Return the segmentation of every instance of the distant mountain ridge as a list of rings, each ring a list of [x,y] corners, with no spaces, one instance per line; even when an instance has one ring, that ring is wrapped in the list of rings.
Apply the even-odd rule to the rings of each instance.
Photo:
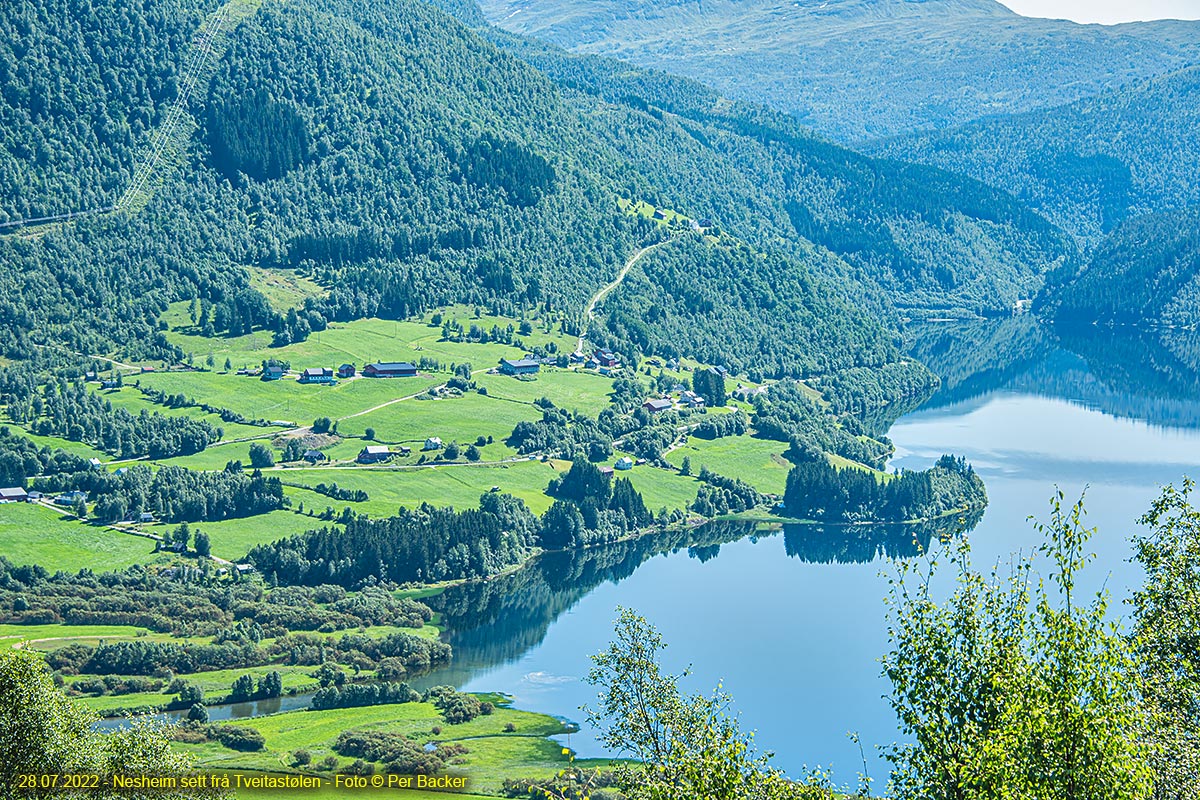
[[[950,130],[918,134],[873,143],[865,149],[878,155],[929,164],[970,176],[1012,193],[1085,242],[1094,243],[1128,217],[1183,208],[1200,203],[1200,67],[1194,67],[1115,89],[1061,107],[978,121]]]
[[[1139,80],[1188,66],[1200,60],[1200,22],[1169,21],[1103,26],[1021,17],[993,0],[499,0],[480,0],[486,18],[508,30],[542,38],[574,51],[611,56],[704,81],[729,97],[761,102],[793,115],[812,128],[838,140],[851,142],[958,125],[987,115],[1012,113],[1059,105],[1093,95],[1105,87]]]

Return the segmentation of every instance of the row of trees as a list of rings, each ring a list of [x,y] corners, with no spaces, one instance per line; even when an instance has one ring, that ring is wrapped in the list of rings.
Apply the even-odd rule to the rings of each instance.
[[[33,432],[42,435],[53,435],[89,444],[120,458],[152,457],[163,458],[199,452],[220,438],[221,431],[203,420],[143,411],[134,414],[93,393],[81,382],[71,383],[62,378],[41,384],[27,375],[0,374],[0,394],[8,405],[8,414],[13,421],[30,427]],[[26,367],[11,367],[2,372],[23,373]]]
[[[248,474],[236,468],[215,472],[202,472],[175,466],[162,467],[156,470],[142,466],[133,466],[120,473],[95,470],[46,477],[39,480],[37,485],[49,491],[82,490],[94,497],[93,516],[101,522],[114,522],[144,512],[152,512],[157,518],[170,522],[216,521],[258,515],[282,508],[284,503],[282,485],[277,477],[265,477],[259,472]]]
[[[902,522],[920,519],[930,519],[955,511],[961,512],[983,508],[987,501],[983,482],[963,459],[946,455],[941,457],[934,467],[922,472],[904,471],[894,476],[877,474],[855,467],[834,467],[822,456],[795,464],[789,472],[784,497],[784,507],[787,514],[800,519],[830,522]]]

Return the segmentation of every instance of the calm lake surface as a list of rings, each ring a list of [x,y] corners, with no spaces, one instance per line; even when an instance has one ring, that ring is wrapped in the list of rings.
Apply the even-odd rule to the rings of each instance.
[[[439,610],[455,653],[453,666],[413,682],[419,688],[447,682],[468,690],[511,693],[517,706],[585,722],[579,706],[593,701],[596,692],[582,680],[590,665],[587,656],[606,647],[618,605],[630,606],[652,620],[668,641],[667,665],[675,671],[692,665],[689,689],[707,692],[720,681],[733,696],[744,728],[756,730],[759,746],[776,752],[775,763],[796,777],[819,764],[843,784],[853,784],[865,761],[846,733],[857,730],[864,744],[866,768],[881,789],[888,770],[879,748],[899,739],[877,659],[888,649],[883,602],[892,557],[914,557],[914,537],[923,544],[956,521],[933,526],[857,527],[790,526],[766,532],[750,524],[714,523],[692,531],[667,532],[581,553],[554,554],[497,581],[455,588],[429,601]],[[1038,541],[1027,517],[1048,518],[1049,499],[1058,486],[1072,503],[1086,488],[1089,523],[1100,528],[1091,545],[1098,558],[1080,579],[1083,590],[1112,592],[1114,617],[1125,613],[1120,601],[1141,578],[1129,559],[1128,537],[1162,485],[1200,474],[1200,347],[1187,338],[1093,330],[1079,334],[1043,329],[1029,316],[995,322],[931,325],[911,331],[910,351],[943,379],[939,392],[899,419],[874,420],[897,446],[892,469],[924,469],[945,453],[966,456],[986,482],[990,503],[982,517],[966,521],[977,565],[988,566],[1016,551],[1032,552]],[[209,709],[215,721],[308,706],[308,696]],[[564,740],[586,757],[606,755],[586,725]]]
[[[454,590],[440,599],[456,658],[452,669],[429,678],[474,690],[512,693],[518,706],[584,721],[578,706],[593,700],[595,691],[581,680],[589,668],[588,655],[606,647],[618,604],[633,607],[659,627],[668,643],[668,665],[693,667],[692,689],[707,690],[720,681],[735,698],[744,728],[756,730],[759,746],[777,752],[775,764],[798,776],[810,765],[832,768],[837,781],[853,783],[864,762],[846,732],[858,731],[866,747],[867,769],[880,787],[888,769],[877,748],[899,738],[877,659],[887,650],[883,603],[890,555],[911,556],[913,530],[796,528],[758,535],[747,526],[713,525],[690,534],[665,535],[584,554],[555,556],[500,582]],[[914,332],[910,350],[943,378],[942,390],[889,427],[896,449],[893,468],[926,469],[944,452],[966,456],[987,483],[990,506],[969,534],[978,564],[989,564],[1016,550],[1031,551],[1037,540],[1026,517],[1048,518],[1048,502],[1057,485],[1071,502],[1087,487],[1089,522],[1101,529],[1092,543],[1098,560],[1085,574],[1085,589],[1108,588],[1118,600],[1139,580],[1126,539],[1162,485],[1200,474],[1200,402],[1191,341],[1163,343],[1152,336],[1093,331],[1073,336],[1045,330],[1027,317],[998,322],[930,326]],[[604,755],[586,726],[569,740],[582,756]]]

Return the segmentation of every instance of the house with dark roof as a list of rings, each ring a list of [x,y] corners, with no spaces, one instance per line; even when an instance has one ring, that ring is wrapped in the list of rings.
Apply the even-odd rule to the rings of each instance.
[[[533,359],[526,358],[517,360],[505,359],[500,359],[499,368],[500,372],[506,375],[516,376],[520,375],[535,374],[539,372],[540,366],[539,362]]]
[[[352,364],[342,364],[337,371],[337,376],[342,379],[345,379],[354,377],[356,373],[356,367]]]
[[[357,458],[358,463],[364,464],[377,463],[389,460],[393,456],[390,450],[387,446],[381,445],[368,445],[360,452]]]
[[[313,449],[309,449],[304,452],[302,456],[303,460],[307,461],[310,463],[315,463],[327,460],[327,456],[319,450]]]
[[[262,373],[261,380],[264,381],[273,381],[282,379],[286,373],[283,366],[273,365],[264,368]]]
[[[365,365],[362,373],[364,377],[380,378],[413,377],[417,375],[417,366],[407,362],[382,362]]]
[[[307,368],[302,371],[298,382],[302,384],[331,384],[335,383],[334,372],[332,368]]]
[[[673,401],[667,398],[661,399],[651,399],[644,402],[642,408],[653,414],[668,410],[673,407]]]
[[[619,365],[619,359],[610,349],[599,349],[594,353],[593,357],[601,366],[613,368]]]

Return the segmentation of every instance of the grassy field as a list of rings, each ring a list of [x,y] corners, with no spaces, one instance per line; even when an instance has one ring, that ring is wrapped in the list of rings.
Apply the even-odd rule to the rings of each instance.
[[[502,344],[441,341],[442,328],[419,321],[360,320],[348,323],[332,323],[327,330],[312,334],[307,341],[276,348],[270,346],[271,334],[262,331],[238,337],[207,338],[193,334],[186,303],[177,303],[163,317],[171,328],[166,335],[172,342],[194,356],[199,364],[210,352],[219,367],[228,357],[235,369],[259,364],[266,358],[288,361],[297,369],[307,366],[336,366],[344,361],[360,366],[373,361],[416,361],[423,357],[438,359],[447,367],[452,363],[469,363],[476,369],[492,367],[503,357],[518,357],[523,351],[514,346]],[[456,319],[467,329],[473,324],[485,330],[515,324],[514,320],[483,315],[476,317],[471,309],[460,307],[443,311],[444,317]],[[575,347],[574,338],[558,333],[556,326],[548,333],[536,323],[531,334],[521,338],[526,347],[553,345],[568,353]]]
[[[487,388],[488,396],[530,403],[544,396],[552,401],[556,406],[595,417],[609,405],[613,382],[611,378],[588,372],[579,372],[544,367],[534,380],[520,380],[514,377],[502,375],[476,375],[475,379],[478,384]],[[535,409],[533,419],[540,418],[540,412]]]
[[[65,518],[57,511],[36,504],[13,503],[0,505],[0,554],[15,564],[38,564],[53,572],[60,570],[74,572],[86,568],[102,571],[121,569],[134,564],[145,563],[154,559],[154,543],[147,539],[80,522],[72,518]]]
[[[340,768],[352,760],[335,754],[332,748],[340,732],[353,729],[382,730],[407,736],[417,742],[460,742],[468,748],[463,764],[450,767],[449,774],[467,776],[471,792],[498,793],[505,777],[549,777],[568,763],[560,744],[546,737],[566,731],[562,722],[546,715],[520,711],[499,704],[494,713],[457,725],[446,724],[432,705],[424,703],[405,704],[324,711],[294,711],[232,723],[255,728],[266,738],[266,749],[258,753],[237,753],[213,743],[178,746],[194,753],[201,768],[275,770],[289,769],[293,751],[308,749],[316,763],[331,755],[338,758]],[[506,733],[505,727],[511,724],[515,730]],[[433,727],[441,728],[441,734],[433,734]],[[405,791],[399,797],[410,797]]]
[[[680,466],[685,457],[689,458],[693,475],[703,466],[723,476],[740,478],[762,492],[778,494],[783,494],[790,465],[781,455],[788,447],[784,443],[745,436],[739,436],[707,440],[691,436],[686,444],[669,454],[668,461],[676,466]]]
[[[542,462],[522,461],[500,466],[448,466],[414,469],[322,469],[287,471],[280,474],[287,482],[313,486],[320,482],[335,483],[343,489],[367,491],[370,499],[362,503],[347,503],[318,495],[313,500],[318,510],[329,506],[338,509],[348,506],[359,512],[374,516],[392,516],[401,505],[413,508],[426,501],[438,506],[449,505],[459,508],[476,507],[480,496],[494,486],[523,500],[538,514],[550,507],[551,499],[543,492],[549,482],[557,474],[554,468]]]
[[[430,376],[423,374],[413,378],[393,379],[373,379],[359,378],[340,382],[336,385],[304,385],[293,379],[265,382],[254,376],[206,372],[176,372],[172,373],[149,373],[138,377],[143,385],[171,393],[181,393],[194,401],[232,410],[248,418],[287,421],[300,425],[308,425],[319,416],[336,419],[361,412],[382,404],[422,392],[445,381],[445,375]],[[260,428],[253,428],[244,435],[253,436],[267,432]],[[311,364],[294,365],[295,370]]]
[[[110,460],[111,456],[82,442],[76,442],[55,436],[39,435],[31,432],[22,426],[9,422],[6,424],[21,435],[36,443],[40,447],[49,447],[53,449],[60,449],[66,452],[85,458],[96,458],[102,461]]]
[[[254,545],[267,543],[331,524],[288,510],[280,510],[271,513],[240,519],[194,523],[190,526],[193,531],[204,531],[210,538],[213,554],[226,560],[240,561]],[[157,532],[163,535],[176,526],[168,525]],[[347,504],[328,501],[336,508],[340,509]],[[314,508],[319,511],[326,507],[322,505]],[[306,502],[306,509],[312,507]]]
[[[134,415],[144,411],[152,414],[156,412],[166,415],[186,417],[207,422],[214,427],[222,430],[224,439],[232,439],[263,435],[269,430],[259,427],[223,421],[218,415],[207,413],[197,407],[171,408],[154,403],[132,384],[138,381],[149,387],[164,390],[171,394],[180,393],[179,389],[167,389],[163,386],[153,385],[161,378],[165,379],[199,374],[195,373],[148,373],[131,379],[129,384],[120,389],[105,390],[95,389],[97,394],[116,408],[124,408]],[[196,402],[208,402],[203,397]]]
[[[693,477],[684,477],[675,472],[641,464],[628,471],[614,473],[615,475],[628,478],[638,492],[642,494],[646,507],[655,514],[661,508],[685,510],[695,500],[701,484]]]
[[[48,624],[32,625],[0,624],[0,639],[14,645],[24,641],[30,641],[34,650],[50,649],[67,646],[77,641],[90,641],[134,638],[143,636],[155,640],[164,640],[172,638],[169,634],[158,634],[134,626],[112,625],[78,625]]]
[[[540,414],[525,404],[471,392],[457,398],[406,401],[371,413],[345,420],[338,426],[341,433],[359,437],[367,427],[374,428],[376,439],[385,443],[422,443],[429,437],[439,437],[445,442],[471,443],[479,436],[491,436],[498,441],[508,437],[517,423],[523,420],[540,418]]]
[[[251,674],[256,680],[270,672],[277,671],[281,673],[284,691],[294,690],[298,693],[316,690],[319,686],[318,680],[310,675],[316,668],[278,665],[190,673],[184,676],[189,683],[203,689],[205,704],[227,701],[234,680],[244,674]],[[175,699],[174,695],[165,692],[170,681],[165,681],[163,691],[125,694],[108,694],[97,696],[81,696],[74,698],[102,716],[116,716],[120,710],[150,707],[164,707]],[[93,680],[95,676],[88,675],[67,679],[68,687],[81,680]]]
[[[263,294],[271,305],[277,312],[285,314],[291,308],[300,306],[306,298],[320,296],[326,293],[322,287],[310,279],[299,274],[295,270],[252,267],[248,270],[251,281],[251,286]]]

